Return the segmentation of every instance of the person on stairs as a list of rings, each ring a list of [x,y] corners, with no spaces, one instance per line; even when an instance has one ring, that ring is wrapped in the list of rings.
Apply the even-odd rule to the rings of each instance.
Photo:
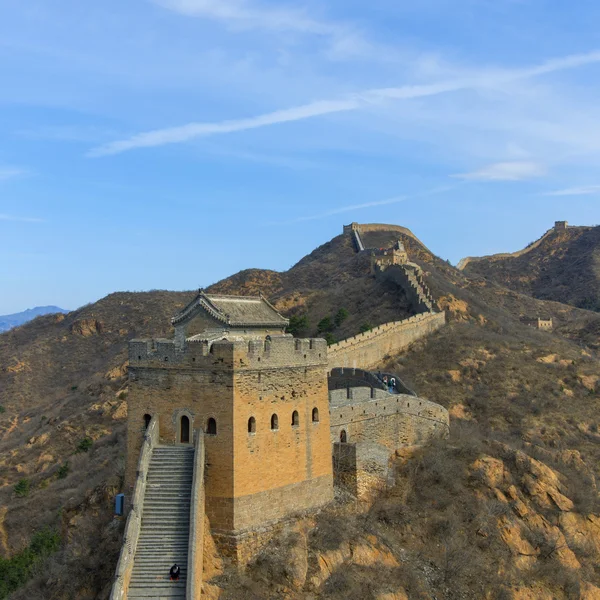
[[[394,393],[396,390],[396,381],[394,377],[391,377],[389,381],[389,393]]]
[[[171,567],[170,572],[170,580],[173,581],[177,581],[179,580],[180,572],[180,568],[176,563]]]

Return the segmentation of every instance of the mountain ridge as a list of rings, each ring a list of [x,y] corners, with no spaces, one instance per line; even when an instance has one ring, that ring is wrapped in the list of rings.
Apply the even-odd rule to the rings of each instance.
[[[0,315],[0,334],[12,328],[24,324],[37,317],[49,314],[65,314],[71,311],[56,306],[51,305],[47,306],[39,306],[16,313],[5,315]]]
[[[591,227],[583,226],[560,226],[558,224],[539,239],[523,250],[512,253],[504,253],[477,258],[471,257],[462,260],[459,266],[464,273],[473,276],[479,276],[520,293],[544,300],[552,300],[589,310],[600,312],[600,226]]]
[[[125,420],[127,416],[127,341],[135,337],[171,337],[170,317],[191,300],[194,292],[153,291],[140,293],[120,291],[65,315],[45,315],[0,336],[0,480],[0,508],[0,556],[9,557],[27,548],[34,532],[55,527],[65,542],[38,575],[11,596],[14,600],[51,596],[56,599],[107,600],[121,543],[123,524],[113,518],[114,495],[122,489]],[[371,521],[352,513],[353,527],[369,526],[364,534],[371,539],[375,531],[381,543],[402,531],[407,518],[417,537],[401,541],[421,562],[408,574],[414,579],[444,560],[436,555],[446,542],[438,537],[446,525],[431,530],[419,529],[450,517],[452,505],[469,507],[478,518],[465,516],[461,535],[469,533],[468,548],[493,539],[486,568],[474,561],[479,573],[488,572],[495,562],[508,560],[505,542],[498,538],[494,525],[485,525],[486,538],[474,527],[497,514],[509,514],[492,498],[485,514],[477,506],[486,489],[474,488],[470,465],[477,455],[494,455],[485,464],[504,459],[509,471],[516,461],[502,458],[488,439],[492,434],[520,449],[524,441],[548,448],[582,453],[598,477],[599,453],[595,445],[599,395],[594,372],[600,372],[598,349],[600,314],[519,293],[475,273],[461,272],[433,255],[413,239],[399,233],[411,261],[418,262],[438,307],[447,313],[449,325],[404,353],[390,358],[389,369],[416,388],[418,393],[449,408],[456,437],[451,438],[452,480],[460,483],[460,496],[448,501],[448,478],[428,481],[432,497],[408,502],[416,511],[405,513],[385,494]],[[285,272],[254,269],[239,272],[208,287],[206,292],[254,295],[260,291],[286,316],[308,317],[302,336],[316,335],[320,319],[343,307],[351,314],[333,333],[338,338],[354,335],[367,318],[372,326],[408,315],[400,290],[376,281],[371,273],[369,253],[356,253],[349,235],[340,235],[324,243]],[[380,582],[365,569],[345,568],[343,562],[321,588],[298,590],[276,580],[285,570],[276,565],[263,575],[258,562],[240,582],[232,571],[212,580],[207,569],[206,588],[225,589],[221,598],[281,598],[281,585],[286,585],[286,596],[295,600],[318,598],[377,598],[369,589]],[[318,569],[319,554],[344,547],[355,530],[345,531],[342,519],[334,536],[326,521],[336,519],[337,503],[324,514],[314,538],[308,537],[310,569]],[[446,593],[446,584],[423,578],[424,592],[412,591],[410,598],[471,599],[485,597],[479,590],[469,594],[467,587],[476,575],[463,565],[459,596]],[[519,315],[543,313],[555,319],[555,332],[551,334],[522,326]],[[443,461],[447,448],[422,450],[422,461]],[[372,237],[377,245],[391,243],[399,234],[395,230]],[[28,481],[28,495],[19,497],[13,490],[22,479]],[[477,451],[464,445],[481,437],[483,442]],[[391,573],[389,585],[411,580]],[[464,425],[476,429],[476,435],[460,436]],[[431,503],[438,494],[449,510]],[[338,585],[346,574],[352,578],[350,587]],[[360,595],[343,596],[350,589],[360,590]],[[593,560],[582,555],[580,560],[587,565]],[[530,526],[519,522],[511,528]],[[505,573],[513,573],[511,562]]]

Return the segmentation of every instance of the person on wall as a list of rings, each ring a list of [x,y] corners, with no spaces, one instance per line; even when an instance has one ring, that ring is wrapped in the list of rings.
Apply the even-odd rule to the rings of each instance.
[[[180,576],[180,568],[176,563],[171,567],[170,572],[170,580],[173,581],[178,581]]]

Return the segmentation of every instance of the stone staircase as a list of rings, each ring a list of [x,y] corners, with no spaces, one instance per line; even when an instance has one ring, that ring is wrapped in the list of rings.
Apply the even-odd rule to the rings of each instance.
[[[433,311],[434,301],[420,272],[407,266],[403,266],[409,285],[412,287],[418,299],[425,309],[429,311]]]
[[[160,600],[185,599],[188,561],[188,548],[190,521],[190,502],[192,489],[194,450],[192,446],[155,446],[151,456],[142,515],[140,535],[135,554],[131,579],[126,597],[131,599]],[[180,566],[181,574],[178,582],[170,582],[169,571],[174,562]]]

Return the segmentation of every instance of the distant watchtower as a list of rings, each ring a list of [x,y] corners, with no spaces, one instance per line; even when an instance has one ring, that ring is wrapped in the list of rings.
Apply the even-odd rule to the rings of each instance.
[[[263,297],[240,297],[211,295],[200,292],[172,321],[176,331],[174,340],[134,340],[130,342],[127,486],[133,483],[145,428],[152,417],[158,416],[160,444],[193,444],[195,431],[202,427],[205,433],[206,471],[206,511],[213,533],[223,548],[242,558],[244,540],[256,535],[257,530],[291,514],[321,506],[332,499],[333,493],[327,374],[327,346],[323,339],[295,339],[284,331],[288,323]]]
[[[555,230],[559,231],[562,230],[567,230],[568,228],[568,222],[566,221],[555,221],[555,225],[554,226]]]
[[[377,268],[382,271],[388,267],[394,265],[405,265],[408,261],[408,255],[401,240],[398,240],[392,248],[376,249],[371,251],[371,272],[375,272]]]

